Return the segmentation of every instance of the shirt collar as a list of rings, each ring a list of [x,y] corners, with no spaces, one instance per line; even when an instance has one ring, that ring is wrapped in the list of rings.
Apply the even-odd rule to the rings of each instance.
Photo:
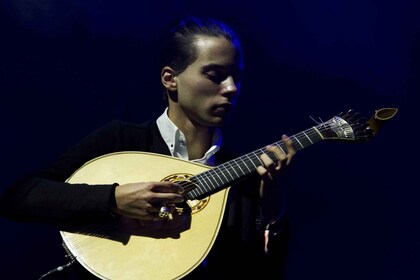
[[[167,113],[168,109],[167,107],[159,118],[158,118],[156,122],[160,132],[170,151],[173,156],[187,160],[188,160],[188,154],[185,137],[182,131],[176,127],[176,126],[169,118]],[[216,129],[212,137],[212,144],[209,150],[205,154],[203,158],[194,160],[193,161],[208,165],[214,165],[214,156],[217,151],[219,151],[222,139],[221,133],[220,129]]]

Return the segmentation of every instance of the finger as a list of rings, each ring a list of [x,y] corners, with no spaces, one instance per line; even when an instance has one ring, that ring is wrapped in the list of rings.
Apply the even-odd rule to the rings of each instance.
[[[184,197],[182,195],[176,194],[161,194],[161,198],[163,202],[164,201],[165,204],[173,204],[180,203],[184,201]]]
[[[172,220],[173,216],[171,215],[175,212],[176,208],[174,205],[162,205],[159,209],[159,211],[153,215],[151,215],[155,218],[152,220],[156,221],[161,220]]]
[[[157,211],[153,208],[154,209],[144,210],[144,209],[142,210],[132,211],[126,214],[125,216],[137,219],[144,220],[151,220],[156,216],[157,216],[159,211],[157,209]]]
[[[261,161],[263,165],[257,167],[257,172],[260,173],[258,174],[264,178],[268,178],[272,180],[273,178],[273,173],[275,173],[276,167],[276,165],[274,161],[265,153],[260,156]]]
[[[287,156],[281,149],[276,146],[267,146],[267,151],[273,153],[277,159],[277,162],[274,162],[273,166],[276,171],[280,170],[283,162],[286,160],[287,160]]]
[[[293,145],[293,141],[286,135],[282,135],[282,139],[286,145],[287,149],[287,160],[286,164],[288,165],[289,164],[296,153],[296,151]]]
[[[153,205],[151,205],[146,209],[147,213],[151,214],[155,214],[159,212],[160,211],[160,207],[164,204],[162,203],[153,203]]]
[[[160,193],[174,193],[181,194],[185,191],[184,190],[181,185],[176,183],[170,182],[158,182],[154,184],[153,185],[151,189],[152,191]]]
[[[274,161],[269,157],[267,153],[263,153],[260,157],[262,163],[265,168],[269,170],[274,170],[275,166],[275,161]]]
[[[259,166],[258,166],[256,170],[257,170],[257,173],[261,176],[263,180],[268,179],[272,180],[273,178],[272,173],[267,170],[266,168],[261,165]]]
[[[173,204],[180,203],[184,201],[184,197],[181,195],[173,193],[153,193],[148,200],[149,202],[157,207],[163,204]]]
[[[168,213],[172,211],[171,208],[173,206],[168,206],[164,204],[162,204],[159,206],[151,207],[147,210],[147,214],[145,218],[151,220],[149,219],[156,220],[160,220],[163,218],[162,213],[164,212],[168,212]]]

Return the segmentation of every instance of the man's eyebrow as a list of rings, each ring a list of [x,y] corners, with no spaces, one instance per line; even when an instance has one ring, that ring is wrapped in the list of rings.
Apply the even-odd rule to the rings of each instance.
[[[241,71],[241,69],[235,65],[223,65],[214,63],[210,63],[210,64],[205,65],[201,68],[205,71],[215,70],[230,71],[236,72],[237,71]]]
[[[210,63],[212,64],[208,64],[203,66],[203,70],[208,70],[221,69],[223,70],[228,68],[219,64]]]

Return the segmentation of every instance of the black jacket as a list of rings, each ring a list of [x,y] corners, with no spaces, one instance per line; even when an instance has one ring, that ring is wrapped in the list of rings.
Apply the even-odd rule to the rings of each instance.
[[[5,217],[24,222],[36,222],[52,224],[61,229],[77,224],[95,222],[104,222],[115,218],[110,211],[115,203],[114,192],[115,184],[96,185],[92,187],[85,184],[74,184],[70,187],[66,180],[85,163],[92,159],[105,154],[122,151],[140,151],[171,155],[154,121],[149,121],[139,125],[117,121],[113,121],[96,130],[66,152],[48,167],[23,177],[7,189],[0,197],[0,214]],[[229,198],[221,228],[216,241],[205,261],[184,279],[211,279],[224,276],[249,277],[250,273],[256,273],[261,276],[266,272],[272,280],[273,272],[281,276],[287,241],[287,225],[282,222],[280,245],[275,251],[280,252],[275,258],[267,259],[263,252],[263,238],[259,215],[258,184],[259,177],[255,174],[250,176],[244,181],[232,187],[229,192]],[[87,279],[91,274],[85,271],[82,267],[75,263],[75,267],[70,274],[77,279]],[[222,148],[216,155],[216,164],[222,163],[234,157]],[[69,274],[62,274],[59,279],[72,279]]]

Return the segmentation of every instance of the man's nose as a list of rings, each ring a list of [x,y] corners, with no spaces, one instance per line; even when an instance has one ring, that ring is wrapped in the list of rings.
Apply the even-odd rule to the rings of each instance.
[[[224,80],[222,84],[223,86],[223,93],[236,93],[238,90],[238,88],[232,76],[229,76],[225,81]]]

